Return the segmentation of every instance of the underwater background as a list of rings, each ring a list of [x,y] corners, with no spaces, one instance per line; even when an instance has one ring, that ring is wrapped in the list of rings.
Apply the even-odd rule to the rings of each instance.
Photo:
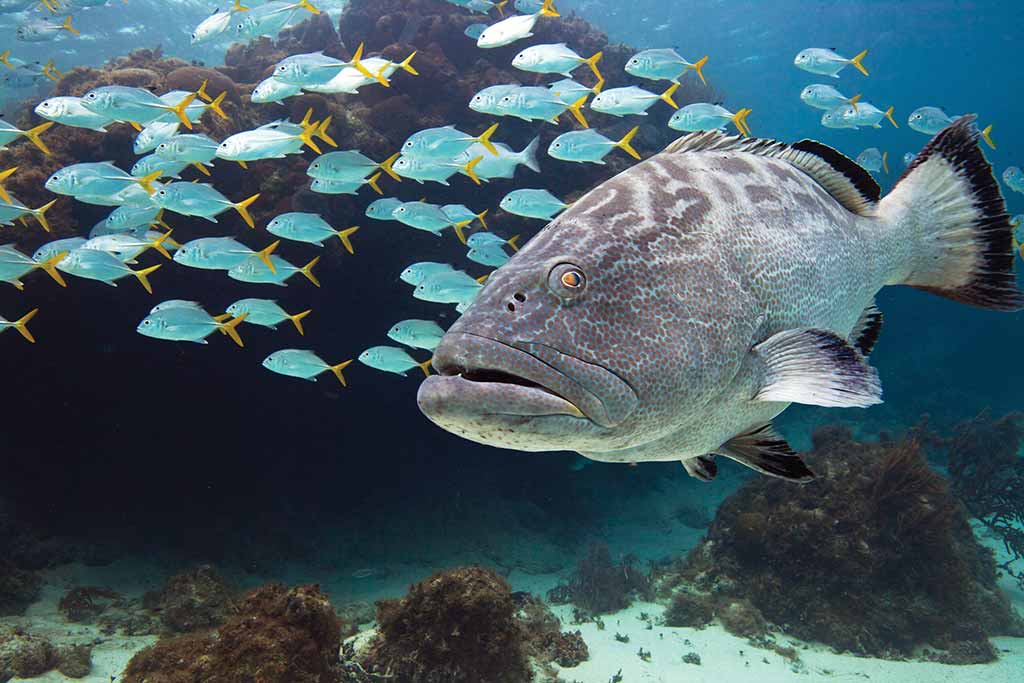
[[[152,306],[168,298],[195,299],[218,309],[243,296],[272,296],[288,311],[312,309],[301,343],[334,364],[379,343],[396,320],[430,317],[448,328],[457,312],[415,299],[397,275],[415,261],[453,262],[482,275],[456,240],[369,219],[362,212],[378,195],[326,196],[305,190],[308,154],[241,167],[219,160],[211,182],[233,199],[261,192],[256,225],[285,210],[319,211],[337,228],[360,224],[353,256],[329,242],[318,267],[321,289],[297,278],[286,288],[256,287],[169,264],[152,276],[155,297],[128,280],[116,288],[70,277],[67,290],[37,273],[24,291],[0,290],[0,314],[38,307],[32,347],[13,332],[0,336],[5,395],[0,487],[0,680],[177,681],[635,681],[909,679],[1011,681],[1024,679],[1024,585],[1024,488],[1021,314],[978,310],[907,288],[885,288],[877,299],[886,321],[871,361],[882,377],[886,403],[866,410],[790,407],[776,427],[826,480],[818,489],[768,481],[730,461],[710,485],[691,479],[679,463],[601,464],[567,453],[520,453],[469,443],[430,424],[416,406],[417,368],[404,377],[353,364],[342,389],[329,374],[313,385],[260,368],[266,353],[300,341],[286,321],[275,331],[245,326],[245,349],[213,337],[208,346],[152,340],[134,332]],[[691,60],[708,54],[705,89],[689,74],[677,99],[749,108],[753,135],[789,141],[812,137],[853,158],[870,146],[887,152],[890,173],[874,173],[885,194],[928,138],[905,125],[910,111],[928,104],[990,124],[997,149],[984,149],[997,175],[1024,162],[1020,60],[1024,5],[1011,2],[761,2],[557,0],[560,19],[540,19],[536,37],[484,55],[460,30],[487,17],[439,0],[359,0],[316,3],[323,13],[245,47],[230,37],[190,46],[190,32],[216,7],[208,2],[116,1],[72,13],[80,35],[36,44],[13,40],[25,14],[0,14],[5,46],[25,62],[53,60],[64,80],[0,88],[3,119],[22,128],[42,122],[30,109],[52,93],[79,95],[120,71],[148,86],[194,88],[217,68],[231,121],[200,129],[216,139],[287,115],[297,122],[308,107],[334,116],[331,132],[342,148],[384,159],[413,131],[451,123],[475,132],[495,121],[464,106],[478,89],[514,78],[507,61],[526,44],[564,41],[585,57],[603,48],[608,85],[641,84],[620,68],[635,50],[671,46]],[[347,56],[364,40],[367,52],[399,60],[417,49],[418,76],[398,72],[391,87],[256,106],[247,94],[281,56],[322,49]],[[605,167],[570,168],[540,153],[541,171],[478,187],[459,176],[447,187],[383,180],[385,195],[489,208],[491,228],[500,234],[535,235],[545,224],[500,212],[497,201],[515,187],[544,187],[568,201],[632,163],[621,153]],[[129,169],[133,131],[121,123],[105,135],[56,125],[45,136],[60,164],[20,141],[3,154],[2,167],[20,167],[6,185],[32,207],[54,198],[40,185],[66,162],[112,160]],[[803,86],[830,80],[794,68],[795,53],[813,45],[852,55],[867,49],[868,78],[846,68],[835,87],[894,111],[899,128],[830,129],[798,97]],[[678,135],[666,127],[670,109],[659,102],[643,122],[594,116],[590,122],[615,140],[639,122],[637,150],[649,157]],[[64,197],[49,218],[61,237],[86,231],[109,211]],[[255,249],[270,242],[231,215],[217,231],[171,214],[175,237],[233,233]],[[537,133],[547,142],[571,126],[503,120],[497,138],[520,150]],[[52,236],[16,223],[0,239],[30,253]],[[287,244],[279,252],[298,264],[321,252]],[[1024,213],[1024,197],[1003,185],[1009,215]],[[215,645],[202,638],[220,628]]]

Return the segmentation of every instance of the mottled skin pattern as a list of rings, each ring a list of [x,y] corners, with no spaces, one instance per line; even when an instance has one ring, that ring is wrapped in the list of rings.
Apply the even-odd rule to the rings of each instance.
[[[855,215],[842,206],[813,179],[785,161],[732,150],[659,154],[594,189],[552,222],[492,277],[468,312],[452,326],[435,353],[435,367],[445,376],[482,368],[524,377],[571,401],[586,417],[571,414],[559,397],[514,384],[448,381],[454,377],[432,378],[420,388],[420,407],[437,424],[474,441],[521,450],[575,450],[593,459],[613,462],[686,459],[714,451],[732,437],[769,422],[789,404],[751,400],[761,384],[762,367],[750,348],[778,332],[792,328],[817,327],[847,337],[879,288],[905,278],[913,237],[886,216],[885,201],[877,208],[881,217]],[[587,279],[582,293],[569,292],[558,282],[559,263],[575,266]]]

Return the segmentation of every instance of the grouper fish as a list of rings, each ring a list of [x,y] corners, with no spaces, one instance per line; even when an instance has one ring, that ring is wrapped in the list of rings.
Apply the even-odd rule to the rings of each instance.
[[[1014,279],[1010,220],[991,169],[979,149],[974,117],[963,117],[932,138],[885,198],[867,172],[836,151],[810,139],[791,144],[701,132],[682,137],[661,153],[619,174],[576,201],[492,275],[464,315],[451,326],[434,352],[433,364],[438,374],[420,384],[417,403],[428,418],[442,428],[476,442],[525,451],[571,450],[601,462],[682,461],[691,475],[709,481],[717,472],[716,455],[726,456],[760,472],[798,482],[810,481],[814,474],[772,428],[772,420],[792,403],[839,407],[865,407],[882,402],[881,384],[868,358],[881,329],[882,315],[873,303],[877,292],[886,285],[906,285],[982,308],[1011,311],[1024,305]]]

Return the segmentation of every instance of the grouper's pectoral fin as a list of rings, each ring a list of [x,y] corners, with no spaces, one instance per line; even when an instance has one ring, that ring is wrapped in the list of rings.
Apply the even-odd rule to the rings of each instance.
[[[753,399],[759,401],[790,402],[828,407],[865,407],[882,402],[882,391],[877,371],[867,363],[862,353],[847,341],[830,331],[810,328],[783,330],[753,347],[752,352],[761,365],[760,387]]]
[[[806,466],[800,457],[781,436],[776,433],[769,423],[732,438],[718,449],[718,453],[763,474],[799,483],[806,483],[813,479],[814,475]],[[710,456],[700,456],[696,461]]]
[[[716,478],[718,469],[714,454],[708,454],[682,460],[682,464],[690,476],[704,482],[710,482]]]

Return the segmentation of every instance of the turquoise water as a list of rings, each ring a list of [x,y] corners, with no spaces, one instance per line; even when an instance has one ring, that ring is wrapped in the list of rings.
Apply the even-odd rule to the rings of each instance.
[[[373,189],[337,196],[310,191],[306,169],[318,155],[308,150],[279,159],[214,162],[208,177],[189,167],[181,179],[209,182],[233,202],[257,194],[252,231],[230,209],[215,223],[169,211],[164,216],[178,241],[226,235],[257,251],[278,238],[265,230],[273,216],[290,211],[318,212],[337,230],[359,224],[350,255],[334,237],[322,248],[285,240],[274,254],[300,267],[318,255],[318,288],[298,274],[285,288],[244,283],[145,253],[132,268],[155,266],[152,297],[129,275],[115,288],[65,272],[66,290],[39,271],[26,276],[24,292],[3,286],[0,314],[12,321],[37,307],[31,346],[12,330],[3,335],[5,442],[0,462],[0,680],[65,680],[54,657],[32,670],[13,654],[44,638],[56,652],[87,643],[92,648],[88,681],[177,681],[138,652],[155,643],[179,648],[181,633],[219,634],[223,648],[197,639],[175,671],[190,681],[581,681],[829,680],[833,679],[1015,681],[1024,669],[1024,628],[1004,614],[1024,610],[1020,433],[1021,315],[973,308],[905,287],[885,287],[876,298],[885,323],[871,360],[884,387],[884,403],[861,410],[792,405],[774,424],[820,479],[805,486],[767,479],[722,457],[713,483],[691,479],[678,461],[600,464],[566,450],[530,454],[473,443],[434,426],[416,406],[421,370],[407,363],[385,373],[357,361],[343,369],[347,387],[326,370],[314,384],[261,368],[264,357],[283,348],[310,349],[332,366],[389,341],[386,331],[401,319],[431,319],[447,330],[460,316],[453,306],[416,300],[398,274],[416,261],[451,263],[477,278],[493,268],[469,261],[449,227],[440,235],[366,217]],[[584,57],[601,48],[607,86],[638,85],[659,93],[668,84],[634,79],[610,65],[641,49],[672,47],[690,61],[707,55],[708,92],[683,77],[685,98],[705,95],[733,111],[748,107],[752,135],[784,141],[815,139],[853,159],[869,146],[888,152],[889,173],[873,173],[884,196],[904,171],[903,154],[918,152],[930,139],[907,126],[909,112],[926,104],[991,125],[997,149],[982,149],[996,176],[1024,162],[1019,67],[1024,8],[1009,2],[685,2],[556,1],[561,18],[540,18],[536,36],[496,50],[480,50],[460,30],[473,21],[497,23],[498,11],[475,15],[444,0],[320,2],[320,18],[297,9],[289,31],[245,45],[230,30],[203,45],[190,44],[190,33],[217,7],[200,1],[114,0],[103,6],[51,13],[37,3],[10,3],[0,14],[11,55],[28,63],[52,61],[65,80],[0,85],[3,121],[24,129],[44,122],[31,108],[54,93],[77,95],[120,78],[145,84],[157,95],[206,80],[228,90],[226,122],[208,113],[195,128],[215,140],[277,120],[332,117],[327,130],[340,145],[382,162],[414,131],[452,123],[473,136],[499,122],[494,138],[518,151],[540,134],[539,176],[526,168],[479,186],[456,174],[449,186],[380,177],[384,196],[485,209],[491,232],[527,243],[546,224],[499,210],[499,199],[516,188],[546,188],[569,201],[634,163],[617,150],[604,168],[557,161],[545,152],[555,135],[580,128],[566,113],[558,126],[473,113],[464,104],[480,88],[500,83],[545,84],[562,76],[520,73],[508,65],[519,48],[564,40]],[[19,139],[0,155],[0,169],[19,166],[4,186],[33,208],[56,198],[48,235],[33,221],[2,228],[3,238],[28,254],[55,237],[86,236],[112,209],[45,190],[44,180],[64,165],[110,160],[125,171],[136,161],[131,127],[115,122],[105,134],[56,125],[43,133],[49,157]],[[302,95],[277,104],[253,104],[249,94],[281,58],[318,49],[345,60],[361,41],[368,55],[400,61],[414,50],[418,76],[397,70],[388,89],[369,83],[356,94]],[[232,630],[245,619],[276,624],[268,612],[253,618],[247,592],[278,581],[288,588],[317,583],[343,624],[296,637],[318,657],[296,657],[256,679],[234,655],[256,667],[271,645]],[[153,305],[169,299],[199,300],[213,316],[243,296],[274,299],[290,314],[312,309],[301,337],[287,318],[273,330],[241,324],[242,349],[214,330],[205,346],[136,334]],[[478,621],[450,594],[409,620],[411,636],[389,640],[389,612],[374,601],[416,596],[433,573],[477,565],[499,577]],[[828,129],[798,95],[810,83],[829,83],[893,113],[900,128]],[[647,159],[678,134],[664,127],[671,110],[657,102],[648,116],[616,120],[582,109],[595,128],[616,139],[638,124],[637,150]],[[847,57],[866,49],[867,77],[848,66],[836,80],[796,69],[793,56],[806,47],[828,47]],[[527,592],[538,597],[567,633],[579,632],[589,656],[552,663],[549,624],[524,618]],[[25,22],[63,21],[67,11],[81,35],[34,43],[14,39]],[[487,670],[452,637],[475,629],[494,647]],[[693,593],[709,620],[672,617],[681,595]],[[70,591],[85,587],[111,589],[86,600],[85,617],[68,609]],[[1022,195],[999,181],[1008,214],[1024,213]],[[811,437],[821,425],[841,425],[860,446],[828,434]],[[891,501],[882,481],[910,461]],[[922,446],[909,460],[896,459],[906,434]],[[430,358],[430,349],[406,347],[415,364]],[[321,656],[330,664],[312,675],[304,666]],[[522,673],[518,650],[528,653],[532,676]],[[426,655],[438,633],[446,646]]]

